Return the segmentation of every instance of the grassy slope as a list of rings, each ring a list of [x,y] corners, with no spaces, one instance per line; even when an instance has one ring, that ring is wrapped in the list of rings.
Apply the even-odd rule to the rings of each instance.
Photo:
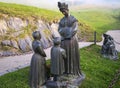
[[[85,73],[86,77],[86,78],[82,84],[80,88],[107,88],[111,80],[114,76],[114,75],[119,68],[120,64],[120,60],[116,61],[114,61],[107,59],[101,57],[100,52],[101,47],[99,46],[91,45],[93,46],[90,46],[86,48],[81,49],[80,51],[81,57],[80,55],[81,59],[81,68],[84,73]],[[28,83],[29,75],[29,69],[28,67],[23,69],[22,69],[15,72],[10,73],[0,77],[0,88],[29,88],[28,84],[29,82]],[[119,88],[120,84],[118,80],[114,87],[115,88]],[[119,53],[119,57],[120,59],[120,55]]]
[[[27,18],[31,17],[36,18],[40,18],[44,20],[49,21],[57,19],[59,19],[62,15],[58,12],[53,11],[39,8],[35,7],[22,5],[14,4],[4,3],[0,2],[0,13],[2,14],[6,14],[10,16],[16,16],[24,19]]]
[[[58,12],[44,9],[39,8],[30,6],[19,5],[17,4],[1,3],[0,1],[0,18],[4,18],[4,16],[2,15],[14,16],[22,18],[23,20],[26,19],[34,21],[40,19],[44,20],[42,21],[53,22],[53,21],[57,22],[63,17],[62,12],[61,14],[58,10]],[[79,31],[78,34],[80,33],[80,40],[82,36],[83,40],[84,39],[83,37],[89,36],[85,39],[89,39],[90,33],[92,32],[91,28],[84,23],[80,21],[79,24],[82,24],[82,26],[79,26],[81,30],[80,29],[81,33]]]
[[[79,11],[72,11],[71,14],[75,16],[79,21],[81,23],[82,21],[83,25],[83,28],[81,28],[82,32],[81,30],[81,37],[83,37],[88,35],[88,38],[85,39],[88,40],[93,40],[93,37],[91,35],[90,33],[94,31],[94,30],[97,31],[97,40],[100,41],[102,33],[106,32],[107,30],[116,29],[120,29],[120,19],[116,19],[118,18],[114,17],[120,15],[120,9],[116,10],[106,9],[91,9],[93,10],[89,9],[89,10],[82,9]],[[43,20],[50,22],[56,20],[58,21],[62,16],[63,15],[59,12],[52,11],[50,10],[42,9],[35,7],[21,5],[15,4],[9,4],[0,2],[0,19],[2,16],[2,14],[6,14],[10,16],[15,16],[19,17],[23,19],[28,19],[32,18],[33,19],[34,17],[34,20],[41,18]],[[88,28],[88,30],[85,29]],[[88,34],[89,34],[90,34],[89,36]],[[89,37],[90,35],[91,37]],[[90,26],[87,26],[88,25]]]
[[[74,12],[73,10],[72,14],[77,17],[80,21],[84,22],[90,25],[95,32],[96,30],[98,35],[97,38],[99,41],[101,38],[102,33],[106,32],[107,30],[120,29],[120,18],[118,20],[117,16],[118,16],[120,17],[120,9],[115,10],[114,8],[114,10],[110,9],[90,9],[92,10],[88,9],[90,10],[82,10]]]
[[[91,45],[93,46],[90,46],[86,48],[81,49],[81,65],[82,71],[86,74],[86,78],[81,87],[82,88],[107,88],[110,82],[114,76],[114,75],[119,68],[120,70],[119,66],[120,68],[120,60],[116,61],[113,61],[108,59],[102,58],[101,53],[100,55],[100,51],[101,47],[99,46]],[[117,83],[114,88],[119,88],[120,84]],[[120,55],[119,53],[119,57],[120,59]],[[117,82],[119,82],[118,80]]]

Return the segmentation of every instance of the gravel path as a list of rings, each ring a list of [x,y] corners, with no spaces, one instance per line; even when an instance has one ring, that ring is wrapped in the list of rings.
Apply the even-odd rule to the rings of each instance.
[[[33,54],[33,53],[24,55],[16,56],[4,57],[0,57],[0,76],[10,72],[12,72],[19,69],[23,68],[30,65],[31,58]],[[120,43],[120,37],[119,39],[120,34],[120,30],[114,30],[112,31],[108,31],[107,34],[111,35],[114,39],[116,42],[119,42],[114,44],[116,44],[116,48],[120,53],[120,44],[117,43]],[[82,48],[90,45],[94,43],[92,42],[79,42],[79,48]],[[47,48],[49,49],[45,49],[45,51],[47,55],[46,60],[49,59],[50,59],[50,52],[51,48]],[[96,44],[101,45],[103,44],[103,41],[100,42]]]

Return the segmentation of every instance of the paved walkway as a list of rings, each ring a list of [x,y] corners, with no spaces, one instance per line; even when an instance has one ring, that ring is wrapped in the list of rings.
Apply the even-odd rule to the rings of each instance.
[[[12,72],[19,69],[23,68],[30,65],[31,58],[33,54],[32,52],[31,54],[29,54],[17,56],[2,57],[0,59],[0,76],[10,72]],[[92,44],[92,42],[80,42],[79,45],[80,49],[81,48],[88,46]],[[49,49],[45,49],[45,51],[47,55],[46,60],[49,59],[50,59],[50,52],[51,48],[47,48]]]
[[[33,54],[34,53],[30,54],[29,54],[17,56],[3,57],[0,58],[0,76],[10,72],[12,72],[19,69],[23,68],[30,65],[31,58]],[[107,34],[111,35],[114,39],[116,41],[120,43],[120,37],[119,39],[120,34],[120,30],[114,30],[112,31],[108,31]],[[82,48],[90,45],[94,43],[92,42],[79,42],[79,48]],[[49,59],[50,59],[50,52],[51,48],[47,48],[49,49],[45,49],[45,51],[47,55],[46,60]],[[120,53],[120,45],[116,43],[115,42],[116,46],[116,48]],[[103,41],[100,42],[96,44],[101,45],[103,44]]]

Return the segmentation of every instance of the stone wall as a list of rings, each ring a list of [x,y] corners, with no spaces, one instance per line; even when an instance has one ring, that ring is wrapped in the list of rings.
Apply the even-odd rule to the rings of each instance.
[[[0,19],[0,38],[1,36],[0,40],[0,54],[2,54],[1,52],[3,52],[4,53],[15,49],[22,52],[27,52],[32,50],[32,45],[31,45],[33,40],[32,36],[32,32],[36,30],[40,31],[42,37],[41,40],[42,44],[44,48],[50,47],[52,44],[53,35],[54,36],[59,36],[59,34],[57,30],[58,26],[58,24],[56,23],[52,23],[50,24],[41,20],[36,20],[24,19],[24,20],[20,18],[16,17],[2,17],[4,18]],[[4,49],[4,47],[9,47],[9,49]]]

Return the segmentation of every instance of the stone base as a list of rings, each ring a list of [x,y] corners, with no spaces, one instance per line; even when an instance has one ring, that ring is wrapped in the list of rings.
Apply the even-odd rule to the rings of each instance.
[[[46,87],[49,88],[67,88],[67,87],[63,82],[55,81],[49,81],[46,83]]]
[[[106,55],[101,55],[105,58],[109,58],[111,60],[118,60],[119,59],[118,56]]]
[[[85,75],[82,75],[78,77],[73,76],[75,77],[69,77],[65,76],[60,78],[60,81],[53,81],[51,80],[47,81],[46,86],[48,88],[79,88],[79,87],[84,79],[85,79]]]

